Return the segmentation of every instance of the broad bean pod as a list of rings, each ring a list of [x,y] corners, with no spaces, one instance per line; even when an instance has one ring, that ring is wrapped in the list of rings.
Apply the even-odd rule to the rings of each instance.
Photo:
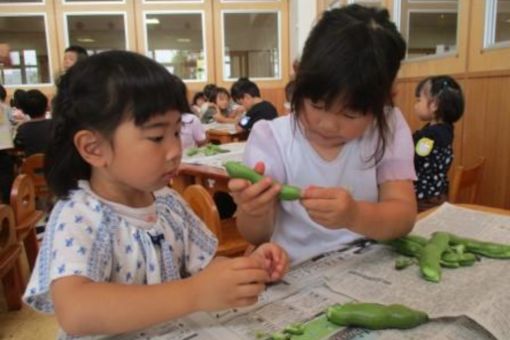
[[[342,305],[335,305],[328,308],[326,314],[328,320],[333,323],[340,326],[353,326],[371,329],[386,329],[390,328],[405,329],[412,328],[427,322],[429,318],[426,312],[412,309],[406,306],[398,304],[389,305],[385,305],[374,303],[351,303]]]
[[[227,161],[224,165],[230,177],[235,178],[245,179],[253,183],[260,181],[260,180],[265,177],[261,175],[254,170],[243,164],[239,162],[231,161]],[[297,187],[288,185],[283,185],[279,193],[279,198],[282,200],[295,200],[300,199],[301,195],[301,189]]]
[[[435,232],[431,238],[424,247],[419,258],[419,263],[421,272],[425,279],[429,281],[435,282],[439,282],[441,278],[441,269],[440,265],[442,254],[448,250],[450,237],[448,233],[440,232]]]

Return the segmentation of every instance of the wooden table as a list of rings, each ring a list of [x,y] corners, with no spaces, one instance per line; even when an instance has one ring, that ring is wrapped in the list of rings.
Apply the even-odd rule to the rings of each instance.
[[[247,139],[247,131],[229,131],[213,129],[206,130],[207,137],[210,142],[222,144],[244,141]]]
[[[210,166],[186,163],[182,163],[179,167],[179,172],[177,177],[172,180],[172,187],[181,194],[187,186],[194,184],[199,184],[203,186],[212,194],[217,191],[223,191],[228,192],[228,183],[229,177],[224,169]]]

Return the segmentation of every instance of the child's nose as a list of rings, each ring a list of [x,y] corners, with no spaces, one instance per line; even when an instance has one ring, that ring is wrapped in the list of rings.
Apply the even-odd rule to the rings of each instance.
[[[166,160],[172,162],[179,162],[182,157],[182,149],[180,141],[179,142],[171,144],[169,147],[166,154]]]

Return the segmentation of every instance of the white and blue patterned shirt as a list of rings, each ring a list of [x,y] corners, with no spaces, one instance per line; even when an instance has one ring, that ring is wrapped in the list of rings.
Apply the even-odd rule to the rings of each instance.
[[[165,188],[154,193],[155,200],[153,206],[141,208],[132,208],[105,200],[94,194],[86,181],[80,181],[78,190],[73,191],[68,199],[59,201],[52,211],[35,267],[24,295],[23,300],[35,309],[47,313],[52,313],[54,309],[50,293],[50,285],[52,281],[63,277],[75,275],[82,276],[96,282],[112,282],[128,284],[156,284],[185,277],[202,270],[210,261],[216,252],[217,240],[202,222],[173,190]]]

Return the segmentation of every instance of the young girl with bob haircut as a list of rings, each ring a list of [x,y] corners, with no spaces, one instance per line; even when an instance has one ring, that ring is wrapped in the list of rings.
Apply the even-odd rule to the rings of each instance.
[[[218,242],[179,196],[166,186],[177,171],[181,158],[180,130],[181,126],[181,108],[187,104],[178,79],[157,63],[144,56],[124,51],[111,51],[94,55],[77,64],[61,77],[54,103],[54,124],[51,141],[46,157],[46,175],[49,186],[60,199],[52,211],[37,262],[24,296],[24,301],[39,311],[56,313],[58,322],[66,333],[73,335],[115,334],[133,331],[198,311],[207,311],[254,304],[267,282],[280,279],[286,270],[286,254],[276,245],[264,244],[249,256],[230,259],[212,259]]]
[[[412,135],[415,146],[415,153],[414,162],[418,180],[414,182],[419,211],[423,211],[439,205],[447,200],[449,188],[448,173],[454,157],[453,149],[454,129],[453,124],[461,118],[464,110],[464,99],[461,87],[453,78],[447,75],[439,75],[425,78],[417,85],[415,93],[416,97],[415,112],[418,118],[426,124]]]
[[[267,177],[253,185],[241,179],[231,179],[228,184],[238,205],[237,224],[242,234],[253,244],[260,244],[270,239],[285,248],[294,264],[362,237],[380,240],[396,238],[412,230],[416,215],[416,202],[413,189],[415,174],[413,163],[413,144],[410,130],[399,110],[392,106],[392,87],[406,49],[405,42],[390,19],[387,10],[351,5],[324,12],[307,39],[296,76],[292,103],[293,113],[271,121],[262,121],[253,128],[245,148],[244,161]],[[287,183],[303,188],[301,200],[284,202],[277,199],[281,183]]]

